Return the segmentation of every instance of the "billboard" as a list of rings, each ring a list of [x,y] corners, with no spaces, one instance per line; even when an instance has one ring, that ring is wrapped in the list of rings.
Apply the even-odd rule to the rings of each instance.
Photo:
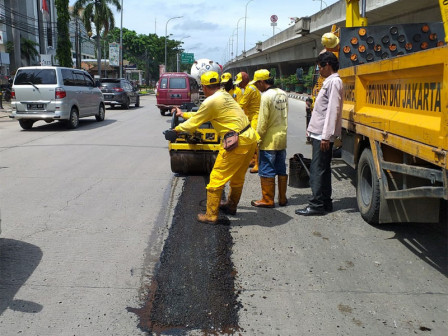
[[[110,66],[119,66],[120,64],[120,45],[117,43],[110,43],[109,46],[109,62]]]

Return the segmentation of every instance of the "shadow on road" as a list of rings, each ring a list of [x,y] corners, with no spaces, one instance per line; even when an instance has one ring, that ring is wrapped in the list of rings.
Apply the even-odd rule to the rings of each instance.
[[[117,121],[113,119],[107,119],[101,122],[99,122],[94,119],[80,119],[78,128],[74,129],[67,129],[66,125],[63,121],[59,121],[53,122],[46,124],[40,122],[33,125],[33,128],[26,130],[20,130],[23,132],[45,132],[64,131],[77,132],[89,130],[107,126],[112,124]]]
[[[292,217],[280,211],[275,208],[257,208],[252,206],[250,207],[238,206],[238,211],[237,216],[241,219],[231,224],[237,226],[252,226],[269,227],[273,227],[283,225],[287,223],[292,220]],[[243,209],[248,211],[241,212]]]
[[[37,246],[17,240],[2,238],[0,241],[0,316],[7,309],[28,313],[36,313],[41,311],[43,306],[35,302],[20,300],[15,300],[14,297],[34,271],[39,264],[42,258],[42,251]]]
[[[356,172],[354,169],[343,162],[339,160],[334,160],[332,163],[332,178],[338,181],[340,181],[349,180],[353,187],[356,187]]]
[[[395,233],[395,235],[388,239],[395,239],[400,242],[413,253],[432,267],[446,276],[448,276],[448,251],[447,228],[447,224],[445,223],[432,224],[418,223],[401,223],[397,224],[378,225],[376,227],[381,230],[390,231]]]

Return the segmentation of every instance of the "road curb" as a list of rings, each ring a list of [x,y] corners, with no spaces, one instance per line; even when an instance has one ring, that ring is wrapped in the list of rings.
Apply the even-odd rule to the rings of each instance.
[[[307,98],[310,98],[310,96],[306,94],[291,93],[287,93],[288,97],[291,98],[300,100],[305,101],[306,101]]]

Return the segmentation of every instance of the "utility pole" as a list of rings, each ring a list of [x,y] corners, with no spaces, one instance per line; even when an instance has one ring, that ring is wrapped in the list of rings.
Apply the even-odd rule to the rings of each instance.
[[[120,34],[120,38],[119,57],[119,78],[123,78],[123,41],[122,36],[123,36],[122,32],[123,28],[123,0],[121,0],[121,19]]]
[[[21,53],[20,32],[18,28],[14,27],[12,29],[14,48],[14,58],[13,69],[14,71],[21,66]],[[16,1],[12,1],[11,4],[11,19],[10,17],[11,22],[15,22],[18,18],[14,18],[12,13],[18,11],[18,5]]]
[[[40,9],[42,8],[41,1],[42,0],[35,0],[37,1],[38,15],[38,32],[39,46],[39,50],[40,54],[46,54],[45,42],[43,18],[42,12]],[[11,6],[14,6],[17,1],[12,1]]]
[[[75,16],[75,45],[76,63],[76,68],[79,69],[80,69],[80,57],[79,42],[80,38],[79,33],[79,29],[78,25],[79,25],[77,16],[76,18]]]
[[[79,32],[78,36],[79,46],[78,48],[79,52],[79,68],[82,68],[82,38],[83,40],[81,29],[79,26]]]

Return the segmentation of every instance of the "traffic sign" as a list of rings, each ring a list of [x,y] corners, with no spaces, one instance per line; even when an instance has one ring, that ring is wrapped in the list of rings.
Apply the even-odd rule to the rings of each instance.
[[[271,15],[270,19],[272,23],[274,23],[278,21],[278,19],[277,15]]]
[[[182,53],[181,56],[181,63],[184,64],[193,64],[194,62],[194,53]]]

